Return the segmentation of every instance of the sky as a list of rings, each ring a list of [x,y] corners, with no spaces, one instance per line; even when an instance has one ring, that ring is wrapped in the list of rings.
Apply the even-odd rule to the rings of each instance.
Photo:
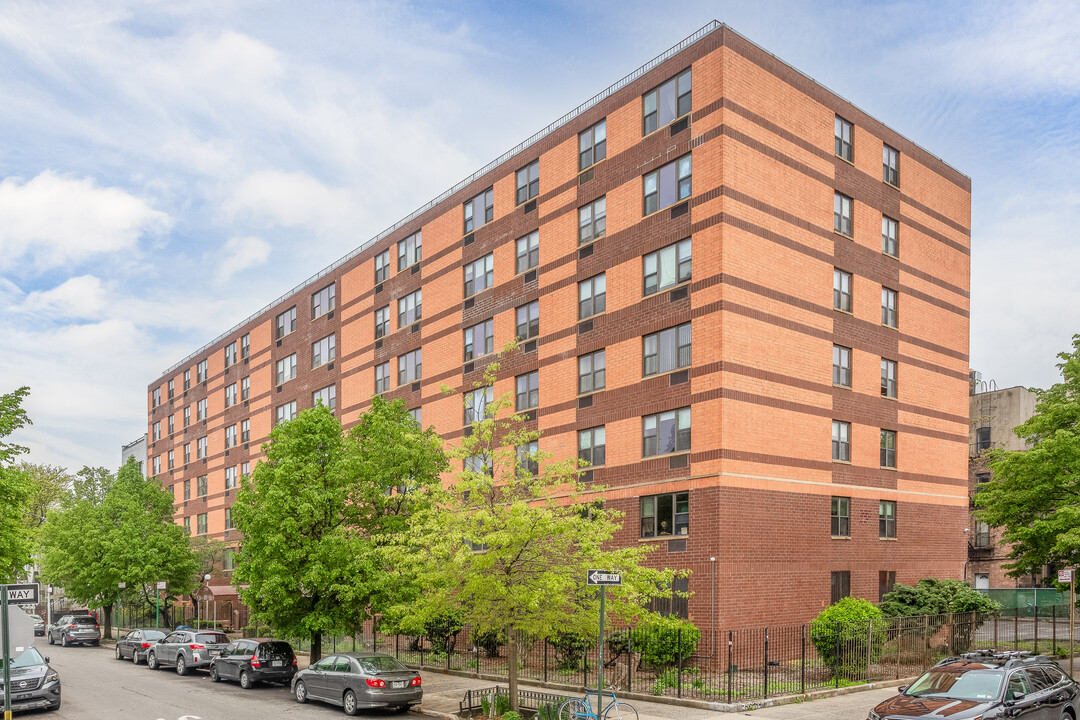
[[[29,385],[25,406],[33,423],[10,438],[30,448],[29,461],[69,467],[120,465],[120,446],[146,433],[146,386],[176,363],[574,107],[712,20],[720,20],[972,178],[971,366],[999,386],[1047,387],[1057,381],[1056,358],[1080,331],[1080,242],[1080,42],[1080,6],[1071,0],[1019,2],[700,1],[418,2],[204,0],[3,2],[0,21],[0,394]]]

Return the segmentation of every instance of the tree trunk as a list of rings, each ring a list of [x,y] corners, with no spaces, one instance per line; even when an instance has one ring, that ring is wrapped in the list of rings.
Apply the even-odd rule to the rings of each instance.
[[[104,605],[103,609],[105,628],[103,637],[107,639],[112,639],[112,620],[113,604]]]
[[[516,628],[512,624],[507,626],[508,673],[508,688],[511,710],[515,712],[519,712],[518,683],[518,650],[519,640]]]
[[[318,632],[313,632],[311,638],[311,648],[309,658],[309,665],[313,664],[322,658],[322,634]]]

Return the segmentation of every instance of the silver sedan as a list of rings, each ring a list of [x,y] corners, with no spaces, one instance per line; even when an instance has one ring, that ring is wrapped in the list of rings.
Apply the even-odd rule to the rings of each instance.
[[[341,653],[326,657],[296,674],[292,682],[293,695],[298,702],[303,703],[310,699],[341,706],[347,715],[355,715],[359,709],[394,707],[406,709],[421,702],[423,694],[420,675],[389,655],[374,653]]]

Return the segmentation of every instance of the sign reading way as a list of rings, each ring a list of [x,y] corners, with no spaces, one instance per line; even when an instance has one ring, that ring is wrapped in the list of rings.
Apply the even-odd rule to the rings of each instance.
[[[7,594],[8,603],[22,605],[36,605],[39,601],[39,584],[35,583],[29,584],[16,584],[0,586]]]
[[[621,586],[622,583],[621,574],[608,572],[600,570],[589,570],[587,574],[587,585],[596,586]]]

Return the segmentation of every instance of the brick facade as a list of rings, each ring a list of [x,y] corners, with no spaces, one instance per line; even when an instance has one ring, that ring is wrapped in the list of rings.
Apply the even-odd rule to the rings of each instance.
[[[962,578],[967,514],[967,386],[971,181],[930,154],[724,26],[718,26],[530,145],[282,301],[206,347],[148,386],[149,425],[176,413],[176,432],[150,446],[151,458],[192,442],[192,463],[161,474],[164,485],[176,487],[177,519],[208,512],[208,534],[233,541],[237,533],[225,534],[225,468],[257,460],[279,405],[295,400],[299,409],[311,406],[313,392],[334,383],[339,417],[349,426],[370,402],[378,364],[390,361],[391,387],[383,396],[402,399],[451,442],[463,432],[462,398],[443,396],[440,385],[470,389],[488,358],[464,362],[462,329],[493,318],[496,349],[515,335],[515,308],[539,300],[540,336],[504,364],[495,392],[511,392],[516,374],[539,370],[541,448],[560,458],[576,453],[578,429],[606,427],[606,462],[592,477],[607,486],[606,502],[627,514],[618,542],[656,544],[650,563],[692,569],[690,614],[704,628],[714,611],[720,628],[804,621],[830,602],[830,572],[850,571],[852,593],[877,601],[879,571],[893,571],[901,583],[927,576]],[[640,538],[640,497],[689,491],[690,529],[683,537]],[[692,112],[643,137],[643,95],[692,68]],[[691,198],[643,217],[643,176],[686,155],[693,157]],[[690,366],[643,378],[643,336],[690,322],[692,346]],[[692,279],[644,297],[643,255],[692,237]],[[643,416],[691,407],[690,450],[643,459]],[[577,357],[601,349],[606,350],[606,388],[579,398]],[[606,120],[606,159],[578,173],[578,133]],[[605,312],[578,322],[578,283],[602,273],[607,277]],[[606,235],[579,247],[578,208],[606,198]],[[493,253],[495,286],[465,299],[462,267]],[[463,203],[492,187],[495,217],[468,235],[463,232]],[[540,192],[534,203],[515,204],[515,172],[539,158]],[[515,240],[539,229],[539,267],[515,274]],[[853,163],[835,156],[833,125],[838,114],[855,126]],[[830,537],[831,497],[850,497],[850,538]],[[397,386],[397,357],[423,347],[422,380]],[[423,260],[397,272],[397,241],[422,230]],[[833,309],[833,268],[853,275],[852,312]],[[423,318],[398,328],[397,299],[423,288]],[[832,383],[832,345],[852,348],[851,387]],[[854,199],[851,236],[833,232],[834,192]],[[832,461],[832,421],[851,423],[851,461]],[[311,370],[311,343],[334,332],[338,348],[334,363]],[[882,182],[882,142],[900,151],[899,187]],[[899,258],[882,253],[881,215],[899,220]],[[336,311],[311,320],[311,295],[334,282]],[[878,502],[896,501],[896,538],[878,538]],[[898,363],[897,399],[880,393],[880,358]],[[898,327],[882,326],[881,287],[898,292]],[[896,468],[880,467],[880,430],[897,432]],[[250,419],[251,441],[225,452],[225,428]],[[182,408],[209,397],[209,420],[183,429]],[[225,386],[250,376],[250,399],[225,409]],[[276,361],[296,352],[298,377],[278,387],[274,377]],[[224,347],[247,333],[251,355],[226,369]],[[180,486],[207,473],[208,497],[183,502]],[[296,305],[296,332],[274,339],[275,316]],[[391,267],[386,281],[375,283],[375,257],[389,247]],[[376,339],[374,312],[390,305],[390,333]],[[194,385],[196,363],[209,360],[208,382]],[[209,437],[207,462],[195,460],[194,443]],[[192,370],[192,390],[179,392],[186,369]],[[149,408],[155,388],[162,388],[163,405]],[[171,378],[177,390],[169,400],[164,389]]]

